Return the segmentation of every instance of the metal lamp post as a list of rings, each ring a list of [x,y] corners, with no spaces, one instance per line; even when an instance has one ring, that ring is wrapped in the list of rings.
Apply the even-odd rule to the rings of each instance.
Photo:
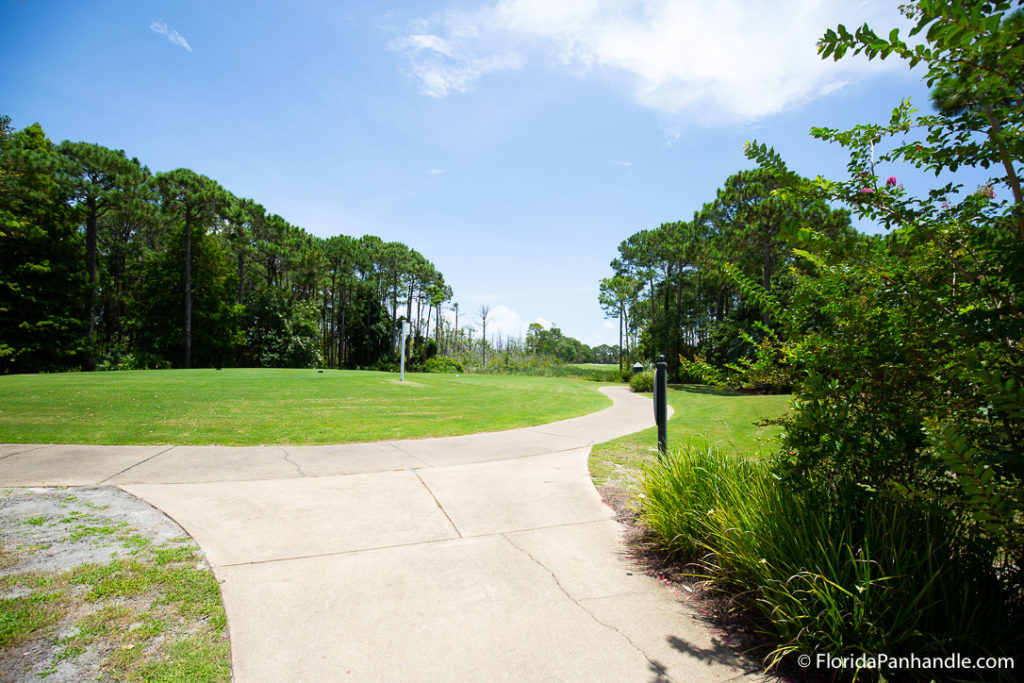
[[[405,353],[406,343],[410,330],[410,326],[409,322],[403,320],[401,330],[400,355],[400,381],[404,381]]]
[[[667,453],[667,364],[663,353],[659,358],[656,367],[654,387],[654,404],[655,418],[658,431],[658,453],[659,461]]]

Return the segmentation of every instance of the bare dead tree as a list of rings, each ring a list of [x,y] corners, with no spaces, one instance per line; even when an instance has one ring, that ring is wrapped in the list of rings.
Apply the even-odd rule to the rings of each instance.
[[[486,305],[482,304],[477,314],[478,320],[481,326],[482,331],[481,336],[482,366],[486,366],[486,353],[487,341],[486,330],[488,317],[491,309]]]

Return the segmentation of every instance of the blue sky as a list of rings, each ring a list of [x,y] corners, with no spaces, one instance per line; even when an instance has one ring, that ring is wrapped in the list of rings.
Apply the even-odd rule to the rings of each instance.
[[[556,322],[564,332],[592,345],[617,342],[617,323],[604,319],[596,293],[620,242],[636,230],[690,217],[732,173],[752,165],[742,155],[743,142],[755,139],[774,145],[793,168],[807,175],[841,176],[846,156],[808,137],[810,126],[844,127],[884,120],[904,96],[927,109],[926,87],[900,63],[849,58],[840,63],[819,61],[813,44],[828,27],[868,22],[880,32],[904,25],[894,1],[768,0],[508,0],[481,2],[235,1],[0,0],[0,109],[19,128],[38,121],[53,140],[89,141],[123,150],[158,172],[187,166],[318,236],[373,234],[417,248],[443,272],[461,306],[460,322],[484,303],[493,309],[489,331],[523,335],[530,321]]]

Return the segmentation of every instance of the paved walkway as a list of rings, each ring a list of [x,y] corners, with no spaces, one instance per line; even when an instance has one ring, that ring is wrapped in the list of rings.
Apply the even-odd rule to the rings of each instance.
[[[290,447],[42,446],[0,444],[0,483],[11,486],[50,485],[84,486],[117,485],[162,510],[187,530],[203,548],[220,582],[229,624],[236,681],[697,681],[762,680],[675,595],[631,566],[619,542],[621,529],[590,483],[586,461],[592,444],[653,426],[651,401],[616,386],[603,389],[615,406],[591,415],[535,427],[469,436],[333,446]]]

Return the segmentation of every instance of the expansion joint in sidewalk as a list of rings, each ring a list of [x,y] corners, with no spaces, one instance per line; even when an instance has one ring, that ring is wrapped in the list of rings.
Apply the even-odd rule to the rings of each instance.
[[[399,445],[401,441],[387,441],[383,443],[387,444],[404,455],[413,459],[420,463],[427,468],[433,468],[432,464],[418,457],[413,453],[408,452]]]
[[[433,492],[424,480],[418,471],[412,470],[421,484],[430,495],[439,509],[445,517],[460,539],[464,537],[464,536],[442,505]]]
[[[7,454],[0,456],[0,460],[4,460],[10,457],[17,455],[28,453],[39,449],[44,447],[44,445],[29,445],[29,447],[23,450],[17,450]]]

